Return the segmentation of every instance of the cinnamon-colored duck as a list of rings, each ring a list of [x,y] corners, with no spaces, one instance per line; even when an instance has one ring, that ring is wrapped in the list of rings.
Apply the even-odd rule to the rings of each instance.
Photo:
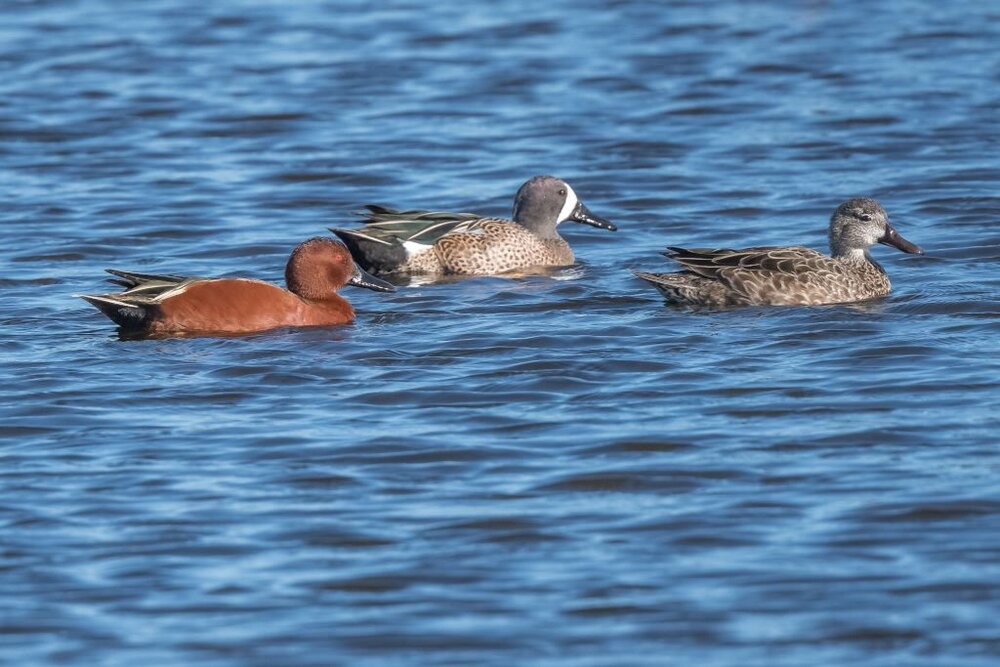
[[[290,255],[285,271],[287,290],[265,281],[240,278],[196,278],[173,275],[158,275],[109,270],[115,277],[110,281],[125,288],[122,292],[81,296],[121,327],[127,334],[237,334],[257,332],[282,327],[334,325],[353,322],[355,313],[349,302],[336,293],[339,288],[348,284],[384,291],[394,291],[392,285],[368,274],[356,265],[345,246],[327,237],[316,237],[299,244]]]

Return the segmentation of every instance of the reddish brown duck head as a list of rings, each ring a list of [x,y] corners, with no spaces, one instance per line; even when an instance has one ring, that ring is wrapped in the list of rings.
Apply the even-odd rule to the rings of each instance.
[[[314,237],[299,244],[292,252],[286,265],[285,278],[288,290],[307,300],[316,301],[328,299],[342,287],[349,284],[379,291],[393,291],[394,287],[389,283],[368,274],[355,263],[348,249],[341,243],[329,237]]]

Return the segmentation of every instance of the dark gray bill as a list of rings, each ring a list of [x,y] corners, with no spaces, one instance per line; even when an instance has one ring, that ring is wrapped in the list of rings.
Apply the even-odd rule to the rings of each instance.
[[[580,223],[612,231],[616,231],[617,227],[608,220],[594,214],[581,202],[578,202],[568,219]]]
[[[359,266],[355,263],[355,270],[348,284],[378,291],[389,292],[395,292],[395,286],[366,272]]]
[[[906,253],[913,254],[923,254],[923,250],[918,246],[908,241],[899,234],[892,225],[887,224],[886,231],[884,235],[878,240],[879,243],[892,246]]]

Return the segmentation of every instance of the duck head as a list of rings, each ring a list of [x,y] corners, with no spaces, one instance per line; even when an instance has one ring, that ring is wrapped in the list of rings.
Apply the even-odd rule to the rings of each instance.
[[[305,299],[316,300],[329,299],[340,288],[348,284],[380,291],[395,291],[394,286],[367,273],[355,263],[348,249],[342,244],[328,237],[314,237],[299,244],[290,255],[285,271],[286,285],[290,291]]]
[[[889,221],[888,214],[878,202],[869,198],[855,198],[842,203],[836,210],[831,219],[829,231],[830,246],[833,256],[843,258],[865,256],[869,247],[877,243],[889,245],[909,254],[924,254],[921,248],[902,237]]]
[[[618,229],[613,223],[591,212],[579,199],[569,184],[562,180],[551,176],[535,176],[523,184],[516,194],[512,219],[544,239],[556,237],[556,226],[565,221],[572,221],[612,231]]]

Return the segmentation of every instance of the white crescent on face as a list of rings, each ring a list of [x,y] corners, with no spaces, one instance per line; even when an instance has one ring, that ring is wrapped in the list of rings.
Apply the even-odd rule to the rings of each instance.
[[[561,223],[569,218],[578,203],[578,198],[572,188],[567,184],[565,184],[567,194],[566,195],[566,199],[557,219],[557,224]]]

